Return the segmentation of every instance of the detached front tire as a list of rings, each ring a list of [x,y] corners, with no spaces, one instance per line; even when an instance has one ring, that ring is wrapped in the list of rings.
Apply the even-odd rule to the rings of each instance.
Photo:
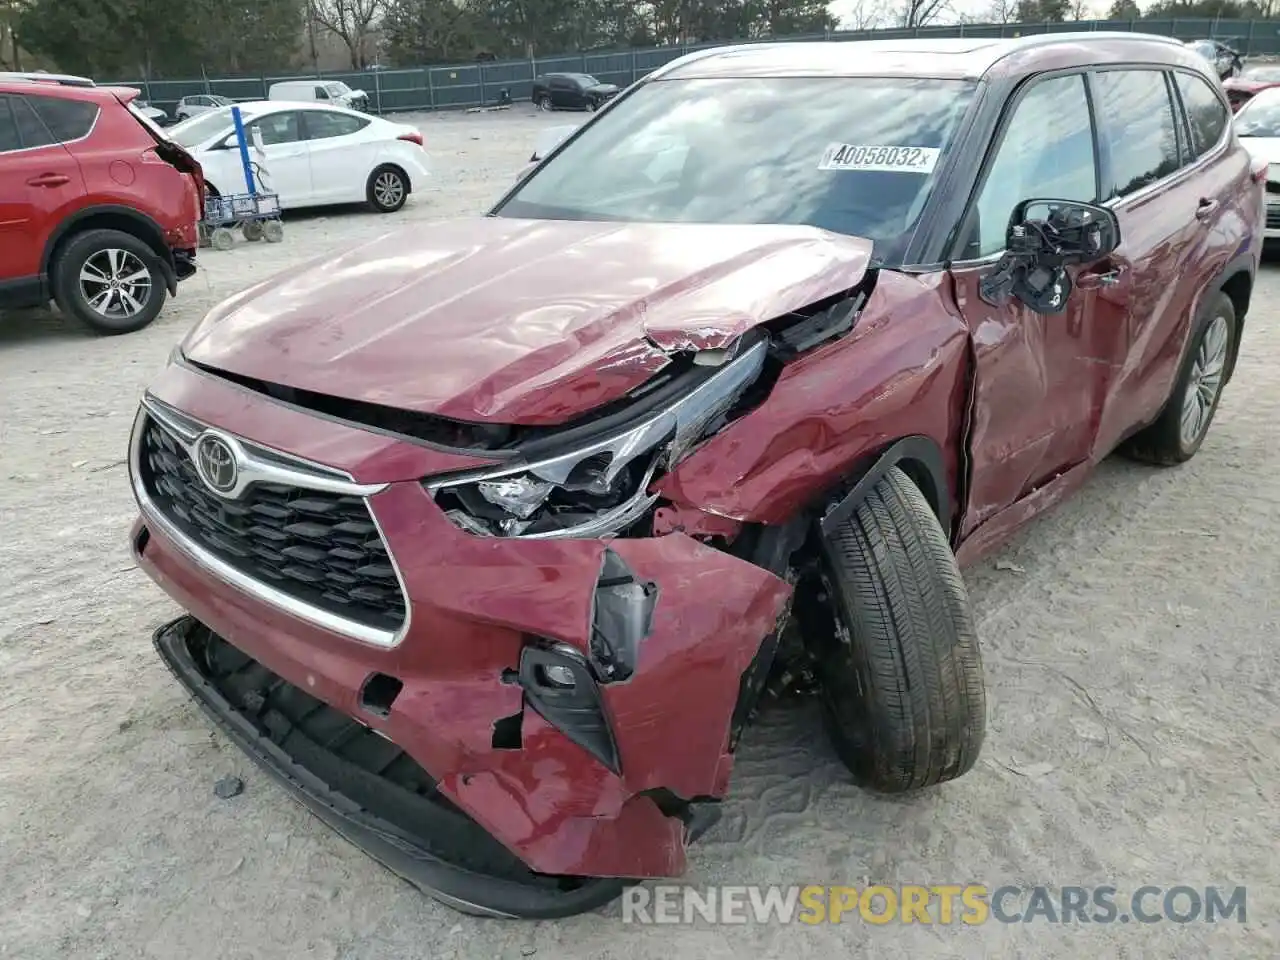
[[[967,593],[945,534],[924,496],[904,472],[895,467],[888,472],[848,520],[823,542],[826,606],[834,616],[835,628],[810,638],[826,724],[836,751],[859,785],[883,793],[906,792],[951,780],[969,771],[978,757],[985,734],[985,694],[980,653]]]
[[[60,252],[51,270],[54,298],[61,309],[97,333],[104,335],[117,335],[136,331],[149,325],[159,315],[167,296],[165,273],[159,257],[148,245],[133,235],[115,229],[87,230],[73,237]]]

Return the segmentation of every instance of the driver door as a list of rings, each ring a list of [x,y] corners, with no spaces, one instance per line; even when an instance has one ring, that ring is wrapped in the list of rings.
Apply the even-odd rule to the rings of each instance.
[[[294,110],[262,116],[246,125],[246,133],[252,145],[255,128],[260,130],[272,187],[279,197],[281,206],[285,208],[304,205],[314,200],[310,147],[306,140],[300,114]]]
[[[963,249],[951,270],[957,306],[971,333],[976,367],[969,439],[970,484],[961,537],[1089,457],[1098,418],[1099,374],[1124,347],[1124,327],[1097,307],[1095,288],[1105,283],[1094,268],[1066,268],[1074,283],[1064,312],[1048,316],[1036,313],[1012,296],[995,306],[979,296],[979,282],[992,272],[1004,248],[1011,210],[1023,199],[1042,198],[1095,202],[1099,190],[1092,115],[1082,74],[1069,74],[1034,80],[1011,100],[981,187],[964,223]]]

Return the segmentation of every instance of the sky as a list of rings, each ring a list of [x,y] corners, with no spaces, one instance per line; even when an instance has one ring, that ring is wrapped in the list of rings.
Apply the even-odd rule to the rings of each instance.
[[[858,25],[858,21],[878,12],[882,20],[876,26],[892,26],[892,20],[898,4],[893,0],[833,0],[829,9],[841,22],[842,27],[853,28]],[[933,22],[939,24],[958,22],[962,18],[968,20],[982,17],[992,9],[992,0],[952,0],[947,13],[943,13]],[[1110,4],[1109,0],[1091,0],[1088,6],[1092,16],[1102,18]]]

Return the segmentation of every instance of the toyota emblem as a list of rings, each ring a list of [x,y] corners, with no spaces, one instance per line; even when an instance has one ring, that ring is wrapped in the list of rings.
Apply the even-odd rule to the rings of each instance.
[[[221,438],[211,435],[205,435],[198,441],[196,451],[197,471],[206,485],[218,494],[229,494],[236,486],[238,478],[238,468],[235,456],[230,446]]]

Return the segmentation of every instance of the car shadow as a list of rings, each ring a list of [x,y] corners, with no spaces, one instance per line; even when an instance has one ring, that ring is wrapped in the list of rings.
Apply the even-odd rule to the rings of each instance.
[[[0,348],[34,342],[45,342],[96,339],[94,334],[72,318],[66,316],[54,307],[42,307],[0,311]]]

